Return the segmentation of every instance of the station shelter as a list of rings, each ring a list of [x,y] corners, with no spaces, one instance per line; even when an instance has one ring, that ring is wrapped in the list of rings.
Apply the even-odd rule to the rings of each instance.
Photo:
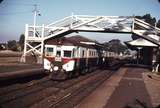
[[[149,41],[142,38],[140,38],[130,41],[125,42],[126,45],[132,50],[138,51],[137,52],[137,59],[136,63],[139,64],[141,64],[151,66],[153,63],[153,61],[157,62],[159,61],[157,57],[158,46],[155,44]]]

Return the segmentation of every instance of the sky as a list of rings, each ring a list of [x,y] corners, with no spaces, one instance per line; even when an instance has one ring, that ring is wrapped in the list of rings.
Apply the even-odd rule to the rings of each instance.
[[[88,15],[117,16],[127,16],[138,15],[142,16],[148,13],[150,13],[154,18],[155,16],[157,20],[160,19],[160,12],[159,14],[160,7],[160,3],[156,0],[3,0],[0,5],[0,42],[6,42],[9,40],[19,40],[20,35],[24,33],[25,31],[25,24],[33,25],[33,14],[34,4],[37,4],[39,12],[42,16],[37,16],[37,25],[41,25],[44,24],[46,25],[55,21],[71,15],[72,13],[76,15]],[[80,33],[77,35],[82,35],[95,40],[102,42],[108,41],[112,39],[119,39],[123,41],[126,41],[131,40],[131,35],[126,34],[98,33],[86,33],[82,32],[84,33]],[[72,35],[76,35],[75,32],[74,34],[70,34]]]

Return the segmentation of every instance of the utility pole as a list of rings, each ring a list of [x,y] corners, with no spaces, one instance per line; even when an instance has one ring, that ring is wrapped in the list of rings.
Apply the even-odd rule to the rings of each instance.
[[[39,16],[38,12],[39,12],[37,9],[37,5],[36,4],[32,5],[34,6],[34,8],[32,12],[33,12],[33,19],[34,17],[33,22],[33,26],[29,26],[27,23],[25,29],[25,34],[24,49],[24,53],[21,59],[22,62],[26,62],[26,57],[27,53],[33,52],[37,52],[35,51],[39,52],[38,51],[36,47],[39,45],[35,46],[31,44],[34,43],[39,43],[37,42],[36,33],[37,33],[36,30],[36,19],[37,13]],[[29,36],[29,32],[32,32],[34,34],[30,34]],[[29,37],[32,37],[31,41],[30,39],[29,41]],[[33,40],[35,41],[32,41]],[[42,45],[41,46],[42,48]]]
[[[37,13],[40,11],[37,10],[37,6],[38,5],[34,4],[34,11],[33,9],[34,17],[34,23],[33,21],[34,29],[34,35],[33,35],[35,38],[35,34],[36,28],[35,30],[36,26],[36,19]]]

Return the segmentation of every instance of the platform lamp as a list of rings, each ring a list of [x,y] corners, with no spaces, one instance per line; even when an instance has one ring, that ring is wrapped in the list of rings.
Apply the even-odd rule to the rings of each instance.
[[[141,52],[142,47],[137,47],[138,51],[137,56],[137,64],[139,64],[140,54],[140,50]]]

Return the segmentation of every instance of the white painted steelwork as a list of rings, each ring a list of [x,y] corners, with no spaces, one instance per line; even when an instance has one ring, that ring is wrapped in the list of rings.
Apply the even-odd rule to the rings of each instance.
[[[72,15],[70,16],[65,18],[47,25],[38,26],[34,24],[33,26],[26,24],[25,33],[25,38],[24,53],[22,58],[22,62],[25,62],[26,60],[25,58],[27,54],[33,52],[37,55],[39,56],[38,63],[42,63],[43,58],[44,42],[49,39],[52,38],[56,38],[61,37],[67,34],[74,32],[82,31],[89,32],[96,32],[115,33],[132,33],[136,34],[145,39],[159,46],[160,44],[160,39],[159,37],[160,33],[160,29],[151,25],[147,23],[142,20],[135,18],[131,16],[99,16],[79,15]],[[135,26],[137,27],[139,28],[135,28]]]

